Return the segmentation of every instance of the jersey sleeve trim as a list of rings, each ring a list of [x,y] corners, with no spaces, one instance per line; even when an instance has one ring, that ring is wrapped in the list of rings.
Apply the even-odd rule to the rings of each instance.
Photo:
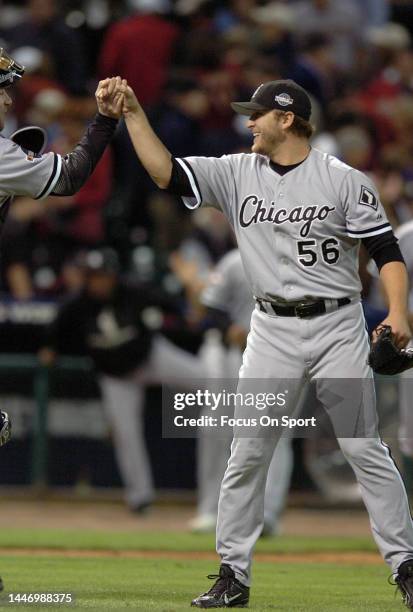
[[[52,172],[43,190],[37,195],[35,199],[42,199],[48,196],[52,191],[60,175],[62,166],[62,159],[60,155],[53,153],[54,157],[53,166]]]
[[[194,197],[182,196],[182,200],[186,207],[191,209],[195,209],[199,207],[202,202],[202,198],[201,193],[197,179],[189,163],[184,159],[179,158],[175,158],[185,172],[189,180]]]
[[[347,229],[347,233],[349,237],[356,238],[360,239],[363,238],[374,236],[387,232],[392,229],[390,224],[388,222],[381,225],[371,228],[363,230],[351,230]]]

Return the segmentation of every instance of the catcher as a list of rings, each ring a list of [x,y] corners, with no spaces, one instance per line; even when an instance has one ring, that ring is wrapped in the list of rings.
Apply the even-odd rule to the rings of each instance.
[[[0,135],[0,233],[4,224],[9,208],[14,196],[22,195],[41,200],[51,194],[59,196],[73,195],[82,187],[94,169],[116,129],[122,106],[123,95],[115,90],[115,86],[120,84],[120,77],[100,81],[96,94],[98,112],[79,143],[72,152],[63,157],[53,152],[42,154],[46,144],[46,134],[41,128],[33,127],[20,129],[9,139]],[[12,104],[12,100],[8,93],[8,88],[23,77],[25,69],[10,56],[4,49],[0,47],[0,132],[4,127],[5,116]],[[11,435],[11,422],[6,412],[0,410],[0,446],[7,443]],[[106,89],[105,100],[100,99],[99,93],[103,85]],[[0,578],[0,590],[4,587]]]

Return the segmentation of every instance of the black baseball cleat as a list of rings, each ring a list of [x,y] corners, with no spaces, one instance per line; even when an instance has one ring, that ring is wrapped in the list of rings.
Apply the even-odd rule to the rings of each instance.
[[[2,578],[0,576],[0,591],[3,591],[4,590],[4,586]]]
[[[395,578],[395,582],[403,597],[403,602],[409,610],[413,610],[413,559],[405,561],[401,564],[398,570],[397,576]]]
[[[249,597],[249,588],[238,581],[235,577],[234,570],[228,565],[222,563],[218,575],[208,575],[208,579],[216,579],[215,583],[210,590],[191,601],[191,606],[202,608],[243,608],[248,607]]]

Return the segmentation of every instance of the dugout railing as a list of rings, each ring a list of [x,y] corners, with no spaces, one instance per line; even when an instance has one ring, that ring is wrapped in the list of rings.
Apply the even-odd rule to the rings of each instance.
[[[0,373],[23,372],[29,373],[32,377],[33,393],[36,409],[34,414],[31,456],[31,474],[30,481],[32,486],[42,487],[47,485],[48,437],[48,412],[51,378],[56,371],[76,373],[86,373],[93,375],[93,362],[87,357],[78,357],[64,356],[57,359],[53,367],[48,367],[41,364],[35,355],[27,354],[1,353],[0,358]]]

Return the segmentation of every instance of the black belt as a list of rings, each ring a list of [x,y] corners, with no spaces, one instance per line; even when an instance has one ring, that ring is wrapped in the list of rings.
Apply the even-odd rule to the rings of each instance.
[[[274,313],[278,316],[307,318],[323,314],[330,311],[333,311],[343,306],[350,304],[351,302],[350,298],[340,298],[332,300],[328,300],[330,303],[333,300],[335,307],[329,308],[326,301],[322,299],[310,302],[304,302],[293,305],[282,305],[260,298],[256,298],[261,311],[270,314]]]

